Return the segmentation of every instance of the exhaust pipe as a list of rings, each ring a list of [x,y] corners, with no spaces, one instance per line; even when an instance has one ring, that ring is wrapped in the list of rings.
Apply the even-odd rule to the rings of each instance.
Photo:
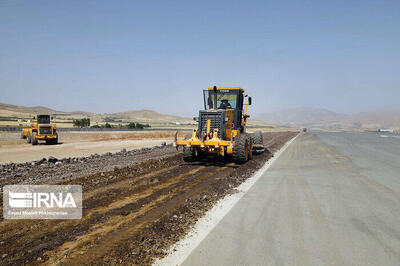
[[[213,87],[214,95],[214,109],[217,109],[217,87],[215,86]]]

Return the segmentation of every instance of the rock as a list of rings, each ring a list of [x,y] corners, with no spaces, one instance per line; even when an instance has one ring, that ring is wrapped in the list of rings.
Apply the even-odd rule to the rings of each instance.
[[[166,146],[166,142],[163,142],[162,141],[161,146]]]
[[[2,255],[2,259],[3,258],[7,257],[8,254],[6,253]]]
[[[52,156],[51,155],[48,159],[48,162],[52,163],[56,163],[58,160],[58,159]]]
[[[121,151],[122,153],[126,153],[127,151],[124,147]]]
[[[35,166],[36,165],[34,161],[33,163],[32,161],[31,166]]]
[[[173,218],[176,219],[179,217],[176,215],[174,215]]]
[[[20,173],[15,173],[14,177],[22,177],[22,174]]]
[[[159,182],[160,181],[156,178],[152,180],[153,185],[154,184]]]
[[[207,200],[207,195],[204,195],[203,198],[203,200]]]
[[[61,165],[62,163],[63,162],[58,161],[56,162],[55,163],[56,167],[57,165]]]
[[[104,177],[106,175],[103,173],[101,173],[101,176]]]

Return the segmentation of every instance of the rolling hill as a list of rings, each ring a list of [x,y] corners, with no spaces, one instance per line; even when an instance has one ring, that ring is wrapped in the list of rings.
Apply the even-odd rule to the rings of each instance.
[[[280,126],[291,127],[301,127],[327,129],[369,129],[373,130],[381,128],[400,128],[400,111],[375,111],[358,113],[349,115],[347,114],[342,114],[323,109],[303,107],[301,108],[288,109],[277,112],[259,114],[256,118],[267,122],[274,123]]]
[[[115,113],[108,114],[104,114],[104,116],[110,118],[118,120],[134,121],[142,123],[193,123],[193,119],[187,118],[159,113],[151,110],[130,110],[130,111]]]
[[[56,115],[58,121],[70,121],[71,124],[72,119],[79,119],[85,117],[89,117],[93,123],[99,123],[104,122],[105,119],[123,122],[134,122],[154,124],[196,124],[192,118],[183,117],[159,113],[151,110],[132,110],[124,112],[99,114],[91,113],[93,112],[79,111],[67,112],[54,110],[43,106],[27,107],[0,103],[0,117],[7,122],[7,118],[14,119],[28,119],[37,114],[47,114]],[[256,127],[274,127],[271,125],[260,120],[249,119],[249,126]]]
[[[88,117],[92,119],[92,121],[100,121],[109,118],[114,120],[131,121],[143,123],[193,123],[193,119],[176,116],[164,114],[149,110],[135,110],[124,112],[105,114],[96,114],[91,112],[81,111],[77,111],[67,112],[54,110],[43,106],[27,107],[8,104],[0,103],[0,117],[7,118],[7,117],[14,118],[30,118],[37,114],[47,114],[56,115],[60,119],[68,119],[77,118]]]

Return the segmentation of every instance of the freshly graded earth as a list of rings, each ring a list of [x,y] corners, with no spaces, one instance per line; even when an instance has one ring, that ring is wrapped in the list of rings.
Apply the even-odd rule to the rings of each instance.
[[[217,161],[209,160],[193,163],[184,163],[181,155],[170,145],[161,146],[133,151],[122,151],[113,154],[99,155],[83,158],[69,158],[58,161],[54,160],[42,160],[26,163],[1,165],[0,184],[77,184],[83,187],[83,218],[78,220],[0,220],[0,265],[19,264],[114,264],[118,263],[133,264],[149,264],[156,258],[166,256],[166,250],[184,236],[202,215],[226,194],[235,193],[234,188],[248,178],[268,160],[276,151],[297,134],[296,132],[273,132],[264,134],[264,143],[267,149],[265,153],[253,156],[253,160],[241,165],[237,165],[228,161]]]

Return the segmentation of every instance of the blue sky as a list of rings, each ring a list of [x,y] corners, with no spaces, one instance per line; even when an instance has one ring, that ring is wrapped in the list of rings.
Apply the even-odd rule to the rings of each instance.
[[[213,85],[244,87],[253,98],[252,112],[259,113],[304,106],[329,109],[334,111],[348,113],[381,109],[399,109],[400,89],[400,1],[110,1],[26,1],[0,0],[0,102],[29,106],[42,105],[65,111],[82,110],[102,113],[141,109],[151,109],[166,113],[191,116],[202,106],[201,90]]]

